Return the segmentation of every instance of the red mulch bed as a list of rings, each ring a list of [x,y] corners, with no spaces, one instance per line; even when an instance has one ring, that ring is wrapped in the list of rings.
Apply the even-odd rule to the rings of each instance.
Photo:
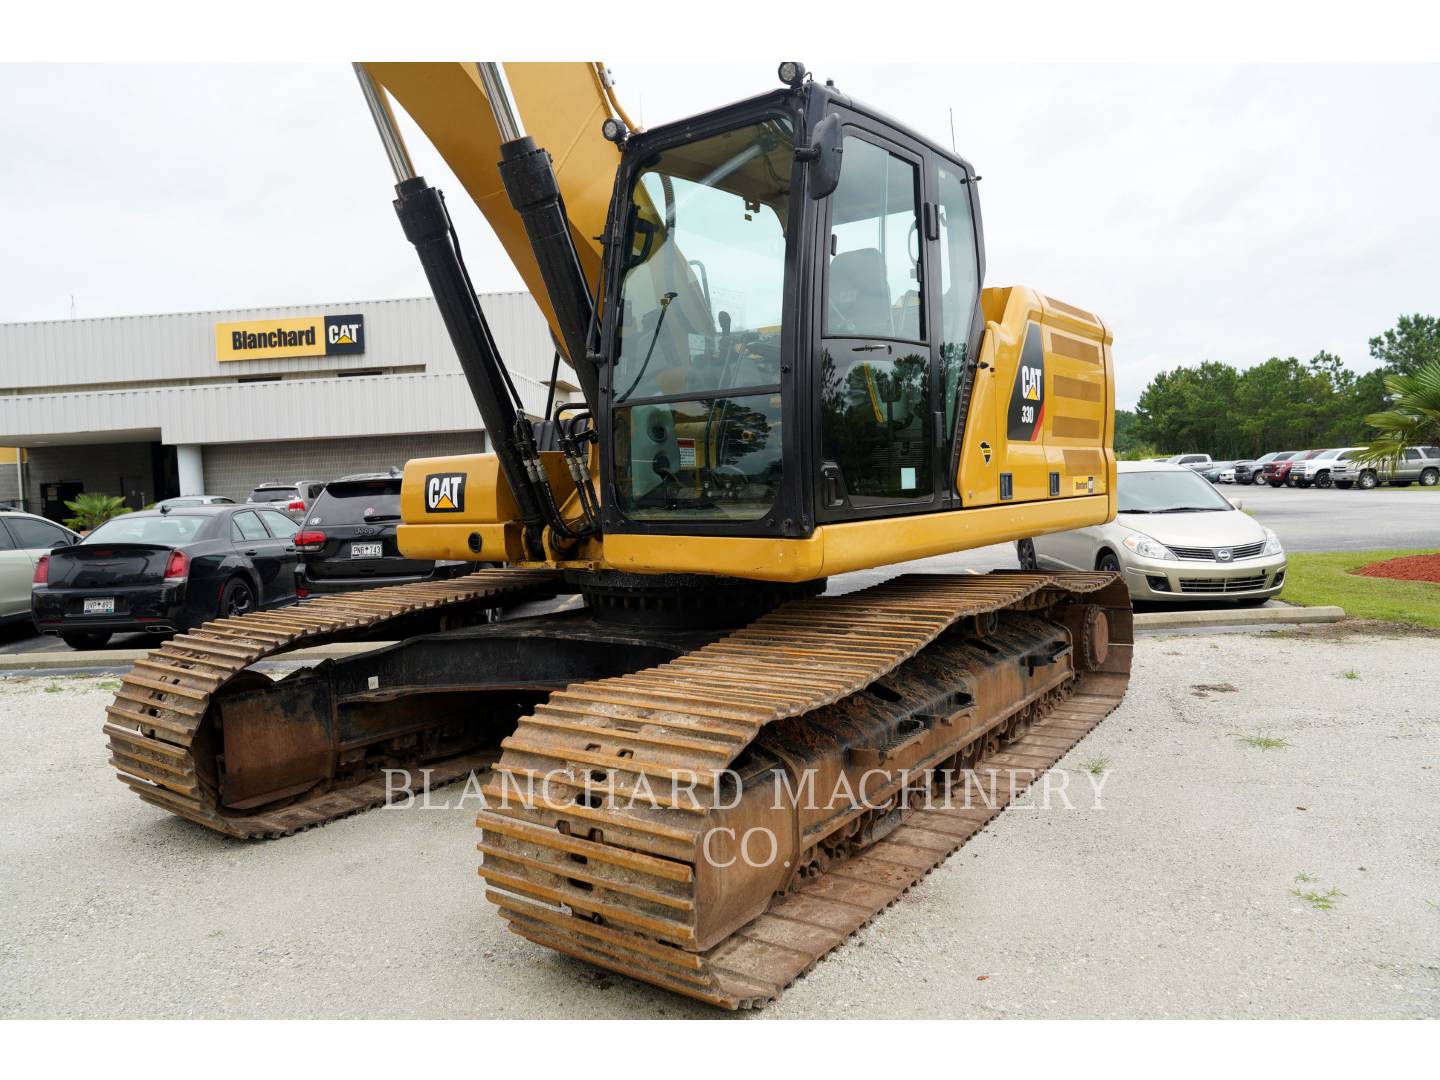
[[[1403,580],[1423,581],[1440,583],[1440,553],[1400,557],[1375,563],[1356,569],[1352,573],[1367,576]]]

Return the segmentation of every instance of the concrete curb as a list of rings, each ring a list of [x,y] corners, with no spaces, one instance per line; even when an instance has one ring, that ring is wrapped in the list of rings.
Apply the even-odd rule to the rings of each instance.
[[[1346,616],[1344,609],[1337,606],[1318,606],[1314,607],[1287,606],[1226,610],[1211,610],[1137,613],[1133,618],[1137,629],[1225,627],[1307,623],[1331,623],[1343,620]]]
[[[1247,609],[1136,613],[1134,622],[1137,629],[1201,629],[1209,627],[1240,627],[1308,623],[1333,623],[1345,618],[1345,610],[1336,606],[1310,607],[1284,606]],[[0,674],[12,671],[83,669],[93,670],[126,669],[136,660],[145,657],[150,650],[130,649],[86,652],[65,651],[0,654]],[[267,662],[306,664],[329,658],[342,658],[386,647],[394,642],[357,642],[328,644],[283,654]]]

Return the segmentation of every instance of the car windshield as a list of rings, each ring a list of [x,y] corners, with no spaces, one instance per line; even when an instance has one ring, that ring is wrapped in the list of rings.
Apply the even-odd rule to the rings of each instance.
[[[254,489],[248,497],[247,502],[255,503],[262,502],[274,502],[295,500],[299,498],[298,488],[293,487],[261,487]]]
[[[1338,449],[1330,449],[1322,452],[1315,456],[1320,460],[1327,460],[1335,458],[1342,452]]]
[[[315,502],[309,520],[310,524],[337,524],[401,520],[400,503],[401,481],[397,479],[331,482]]]
[[[83,540],[83,544],[106,543],[135,543],[169,545],[181,544],[193,539],[210,519],[206,516],[188,515],[143,516],[125,515],[110,520],[100,525]]]
[[[1232,505],[1214,490],[1210,483],[1191,470],[1178,471],[1158,470],[1129,473],[1121,473],[1118,477],[1118,512],[1151,514],[1208,511],[1228,511],[1233,509]]]

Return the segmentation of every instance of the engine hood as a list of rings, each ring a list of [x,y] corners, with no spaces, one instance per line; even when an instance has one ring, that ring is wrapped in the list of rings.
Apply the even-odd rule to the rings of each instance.
[[[1265,541],[1265,529],[1252,518],[1238,510],[1226,511],[1164,514],[1118,514],[1115,520],[1122,528],[1144,534],[1167,546],[1196,547],[1213,547],[1234,546]]]

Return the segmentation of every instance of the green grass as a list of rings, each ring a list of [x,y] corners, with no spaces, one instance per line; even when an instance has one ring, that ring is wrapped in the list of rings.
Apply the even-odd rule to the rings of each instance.
[[[1109,768],[1110,762],[1108,758],[1103,756],[1097,756],[1082,762],[1080,766],[1082,770],[1094,775],[1099,775],[1105,772]]]
[[[1303,890],[1299,888],[1292,888],[1289,893],[1308,904],[1315,910],[1333,910],[1338,899],[1343,898],[1345,894],[1336,888],[1332,887],[1322,892],[1312,889]]]
[[[44,693],[60,693],[64,691],[64,687],[58,684],[50,684],[44,687]]]
[[[1237,737],[1242,744],[1261,750],[1283,749],[1292,746],[1286,739],[1259,735],[1242,735]]]
[[[1349,617],[1402,623],[1440,630],[1440,583],[1394,580],[1356,575],[1349,571],[1374,563],[1402,556],[1434,553],[1423,549],[1356,552],[1292,553],[1287,556],[1287,570],[1282,599],[1289,602],[1309,606],[1337,605],[1343,607]]]
[[[1348,669],[1343,673],[1342,677],[1348,680],[1358,680],[1360,677],[1360,673],[1355,669]]]

